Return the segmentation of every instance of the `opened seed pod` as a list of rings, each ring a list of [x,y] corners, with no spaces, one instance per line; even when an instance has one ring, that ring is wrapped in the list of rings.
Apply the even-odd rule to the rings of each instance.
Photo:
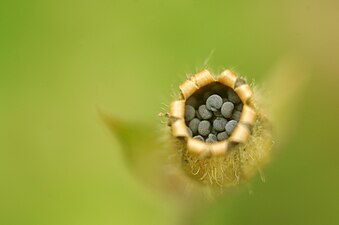
[[[236,74],[229,70],[223,72],[218,76],[213,76],[209,71],[204,70],[183,82],[180,86],[180,98],[170,103],[169,114],[169,123],[171,134],[175,143],[175,147],[180,155],[184,171],[194,180],[206,185],[227,187],[236,185],[244,182],[257,173],[268,160],[272,144],[271,126],[267,117],[263,112],[250,85],[243,79],[238,77]]]

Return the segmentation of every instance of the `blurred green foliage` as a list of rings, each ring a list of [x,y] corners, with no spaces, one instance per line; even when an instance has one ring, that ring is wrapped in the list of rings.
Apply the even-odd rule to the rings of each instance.
[[[339,224],[338,138],[337,131],[339,123],[338,115],[339,73],[338,59],[339,33],[337,27],[339,5],[337,1],[313,1],[299,0],[275,1],[261,0],[257,1],[185,0],[159,1],[153,0],[41,1],[5,1],[0,1],[0,224],[9,225],[20,224],[29,225],[48,224],[52,225],[121,224],[176,224],[179,220],[180,210],[172,199],[145,186],[131,174],[121,155],[121,146],[99,118],[97,109],[101,108],[124,119],[152,124],[160,123],[156,114],[169,102],[174,91],[187,74],[192,74],[207,66],[216,73],[225,68],[232,68],[259,83],[269,77],[270,70],[287,55],[294,55],[311,69],[311,80],[298,107],[298,121],[290,124],[293,131],[290,138],[274,156],[273,162],[264,171],[266,182],[256,179],[247,187],[242,187],[212,204],[191,219],[192,224],[315,224]],[[288,92],[288,86],[281,89]]]

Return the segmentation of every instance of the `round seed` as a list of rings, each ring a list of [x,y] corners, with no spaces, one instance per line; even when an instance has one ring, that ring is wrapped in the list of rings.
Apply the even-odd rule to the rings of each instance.
[[[197,134],[198,130],[198,128],[200,121],[198,118],[196,118],[192,119],[189,123],[189,127],[193,134]]]
[[[213,127],[216,131],[220,132],[225,130],[225,127],[227,123],[227,120],[225,118],[219,117],[220,118],[216,118],[213,122]]]
[[[239,103],[240,103],[240,99],[238,95],[231,89],[228,89],[227,93],[229,101],[230,101],[236,104]]]
[[[232,116],[231,118],[234,120],[239,121],[240,120],[241,112],[239,111],[235,111]]]
[[[194,118],[195,114],[195,109],[190,105],[186,105],[185,108],[185,120],[188,121],[192,120]]]
[[[200,135],[196,135],[198,136],[194,136],[193,138],[201,141],[204,141],[204,138]]]
[[[206,105],[201,105],[198,110],[200,115],[202,118],[203,119],[210,119],[212,116],[213,115],[211,111],[209,111],[206,107]]]
[[[222,115],[226,118],[230,118],[232,116],[232,112],[234,108],[234,104],[231,102],[225,102],[222,106],[221,111]]]
[[[198,133],[203,136],[207,136],[210,133],[211,129],[211,125],[209,121],[205,120],[204,120],[200,122],[198,128]]]
[[[192,137],[193,135],[193,134],[190,128],[186,128],[188,129],[189,136]]]
[[[222,132],[217,134],[217,140],[220,141],[226,140],[229,136],[228,135],[226,131]]]
[[[206,105],[207,109],[211,110],[212,111],[216,111],[221,108],[223,101],[222,99],[219,95],[215,94],[214,94],[209,97],[208,98],[206,102]]]
[[[232,135],[231,134],[237,125],[237,121],[233,120],[231,120],[226,124],[225,129],[228,135]]]

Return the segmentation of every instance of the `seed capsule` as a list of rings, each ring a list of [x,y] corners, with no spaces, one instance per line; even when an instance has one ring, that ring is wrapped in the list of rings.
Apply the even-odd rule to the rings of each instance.
[[[260,109],[260,103],[253,94],[250,99],[248,93],[252,93],[249,85],[230,70],[226,70],[218,76],[214,76],[205,70],[189,78],[179,87],[180,91],[180,97],[171,104],[170,110],[168,116],[168,120],[172,136],[175,140],[173,147],[177,149],[182,159],[183,170],[190,175],[190,177],[204,185],[227,188],[244,182],[254,175],[268,159],[269,153],[272,145],[271,124],[265,113]]]

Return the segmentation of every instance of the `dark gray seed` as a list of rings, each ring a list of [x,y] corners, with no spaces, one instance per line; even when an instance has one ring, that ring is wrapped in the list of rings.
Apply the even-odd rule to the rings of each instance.
[[[204,141],[204,138],[200,135],[196,135],[198,136],[194,136],[193,138],[199,140]]]
[[[188,105],[186,105],[185,108],[185,119],[187,122],[191,120],[195,117],[195,110],[192,106]]]
[[[240,99],[236,93],[231,89],[227,89],[229,90],[227,92],[229,101],[234,102],[232,103],[236,104],[240,103]]]
[[[223,101],[222,99],[219,95],[215,94],[214,94],[209,97],[208,98],[206,102],[206,105],[207,109],[211,110],[212,111],[216,111],[221,108]]]
[[[237,104],[235,108],[237,111],[241,111],[243,107],[243,105],[244,104],[241,103]]]
[[[186,102],[187,105],[191,105],[192,107],[197,108],[198,106],[198,102],[196,98],[194,97],[190,97]]]
[[[227,125],[227,120],[225,118],[219,117],[220,118],[216,118],[213,122],[213,126],[214,130],[218,131],[219,132],[224,131],[225,129],[226,123]]]
[[[209,121],[205,120],[204,120],[200,122],[198,128],[198,133],[203,136],[207,136],[210,133],[211,129],[211,125]]]
[[[198,110],[200,115],[202,118],[203,119],[209,119],[213,116],[212,112],[207,109],[206,106],[207,105],[201,105]]]
[[[241,112],[239,111],[235,111],[232,116],[231,118],[234,120],[239,121],[240,120]]]
[[[200,121],[198,118],[196,118],[192,119],[189,123],[189,127],[193,133],[193,134],[197,134],[198,132],[198,128]]]
[[[237,121],[233,120],[231,120],[226,124],[225,129],[228,135],[232,135],[231,134],[237,125]]]
[[[222,106],[221,111],[222,115],[226,118],[230,118],[232,116],[232,112],[234,108],[234,104],[231,102],[225,102]]]
[[[224,96],[223,101],[224,103],[230,101],[225,97]]]
[[[191,129],[190,128],[186,128],[188,129],[189,136],[192,137],[193,135],[193,133]]]
[[[226,131],[222,132],[217,134],[217,140],[220,141],[226,140],[229,136],[228,135]]]

